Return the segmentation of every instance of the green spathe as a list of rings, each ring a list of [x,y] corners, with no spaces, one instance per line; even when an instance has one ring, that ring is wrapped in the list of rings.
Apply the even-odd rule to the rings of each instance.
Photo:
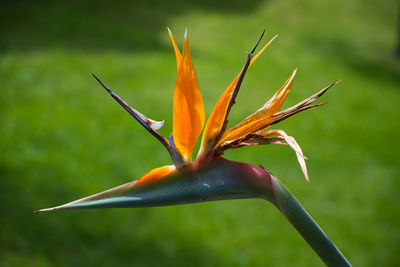
[[[141,182],[133,181],[106,191],[59,206],[52,208],[40,210],[38,211],[46,211],[64,209],[101,208],[147,207],[183,204],[229,199],[258,198],[265,198],[271,201],[273,200],[270,175],[264,168],[254,165],[246,163],[231,161],[221,158],[208,162],[197,167],[193,164],[158,180]]]

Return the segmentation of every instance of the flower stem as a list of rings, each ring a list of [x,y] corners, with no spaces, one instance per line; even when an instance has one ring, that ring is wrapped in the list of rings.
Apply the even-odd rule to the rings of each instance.
[[[319,256],[323,262],[329,266],[352,266],[348,261],[334,244],[301,205],[293,195],[283,184],[278,178],[272,176],[275,200],[273,202],[280,210],[307,242]]]

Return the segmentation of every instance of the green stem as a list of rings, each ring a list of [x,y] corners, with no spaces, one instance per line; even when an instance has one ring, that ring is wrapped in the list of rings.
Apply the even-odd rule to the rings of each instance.
[[[352,266],[348,261],[318,225],[305,210],[293,195],[282,183],[278,178],[272,176],[275,199],[276,203],[274,203],[303,237],[324,262],[329,266]]]

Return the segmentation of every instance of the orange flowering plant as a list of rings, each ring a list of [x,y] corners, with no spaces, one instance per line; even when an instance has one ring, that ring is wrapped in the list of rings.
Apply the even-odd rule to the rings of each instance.
[[[281,111],[281,107],[291,89],[296,70],[295,69],[284,84],[266,104],[232,128],[227,129],[228,117],[246,73],[249,68],[276,37],[272,38],[256,55],[254,53],[263,36],[264,32],[252,51],[248,54],[243,68],[222,94],[206,123],[203,102],[195,69],[192,60],[187,32],[185,32],[182,53],[177,46],[170,30],[168,29],[175,53],[177,66],[177,76],[173,98],[173,131],[168,140],[158,132],[165,122],[152,120],[131,107],[95,76],[94,77],[123,108],[127,111],[149,132],[160,141],[170,154],[173,164],[153,169],[139,179],[91,196],[87,197],[56,207],[38,210],[38,212],[67,209],[136,207],[145,207],[171,205],[218,200],[248,198],[260,198],[268,200],[281,211],[327,265],[350,265],[341,253],[278,178],[261,166],[228,160],[222,157],[225,150],[252,145],[280,144],[290,146],[295,152],[305,178],[309,180],[304,156],[300,147],[294,139],[281,130],[268,130],[269,127],[297,113],[325,104],[312,104],[339,80],[295,105]],[[191,161],[195,145],[205,125],[199,152],[195,161]]]

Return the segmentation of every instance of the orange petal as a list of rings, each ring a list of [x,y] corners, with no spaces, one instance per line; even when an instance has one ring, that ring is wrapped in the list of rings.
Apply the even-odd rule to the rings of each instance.
[[[212,112],[206,124],[202,138],[202,142],[199,154],[205,153],[211,149],[215,144],[216,139],[220,133],[223,126],[226,113],[228,109],[229,103],[231,98],[237,81],[240,74],[240,72],[227,88],[219,99]],[[249,66],[255,62],[255,61],[261,54],[272,42],[277,36],[276,34],[252,59]]]
[[[264,44],[264,46],[252,59],[250,63],[250,65],[254,63],[252,62],[256,62],[255,61],[266,49],[272,42],[273,41],[279,36],[277,35],[276,35],[271,39],[270,40],[265,46]]]
[[[135,182],[135,185],[139,184],[139,183],[153,182],[167,176],[168,175],[174,172],[175,172],[176,169],[174,165],[169,165],[165,166],[153,169],[148,172],[143,176]]]
[[[243,139],[248,136],[248,135],[253,133],[259,129],[261,125],[268,125],[268,123],[273,121],[274,117],[270,116],[266,118],[262,118],[255,121],[251,121],[241,127],[240,127],[233,129],[232,128],[226,131],[222,136],[217,145],[218,146],[224,145],[228,144],[237,140]],[[264,130],[268,128],[270,126],[266,126]]]
[[[178,69],[177,79],[176,81],[173,100],[173,136],[176,148],[181,154],[186,162],[190,162],[193,150],[197,140],[202,130],[204,124],[205,118],[203,102],[199,87],[197,76],[193,64],[191,56],[189,43],[186,31],[183,46],[183,51]]]
[[[249,122],[253,121],[270,116],[280,111],[280,109],[291,89],[293,80],[297,70],[296,68],[291,75],[284,84],[267,103],[256,112],[249,116],[241,122],[230,129],[227,132],[243,127],[249,123]]]
[[[176,57],[177,69],[178,69],[180,64],[181,58],[181,54],[176,44],[172,33],[168,27],[167,27],[171,41],[173,45],[174,50]]]
[[[269,116],[278,112],[280,109],[291,89],[292,85],[293,79],[297,71],[297,69],[295,69],[291,75],[285,83],[277,92],[260,110],[255,113],[255,118],[259,118],[262,116]]]

